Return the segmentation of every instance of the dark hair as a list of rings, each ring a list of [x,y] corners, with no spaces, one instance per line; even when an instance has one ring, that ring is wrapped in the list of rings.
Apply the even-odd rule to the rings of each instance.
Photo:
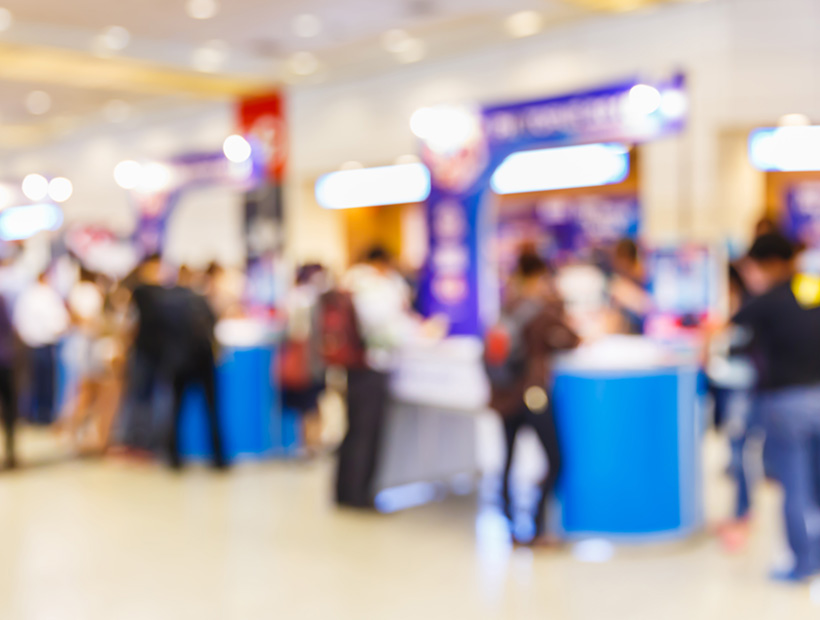
[[[615,247],[615,255],[628,260],[631,262],[637,262],[639,254],[638,246],[634,240],[627,238],[625,238],[618,241]]]
[[[516,274],[521,277],[526,278],[543,275],[549,271],[547,264],[537,253],[530,251],[524,251],[519,257],[517,263]]]
[[[757,237],[748,253],[748,257],[753,260],[759,262],[763,262],[775,260],[785,261],[789,261],[795,257],[795,248],[791,241],[779,233],[768,233]]]
[[[391,261],[391,256],[387,249],[380,245],[374,245],[369,249],[365,255],[365,261],[373,263],[387,263]]]
[[[324,267],[318,263],[308,263],[299,267],[297,270],[295,279],[297,284],[302,284],[306,283],[317,274],[324,271]]]
[[[743,298],[747,297],[749,293],[745,282],[739,270],[735,264],[730,264],[728,278],[730,287],[734,287]]]
[[[162,261],[162,255],[158,252],[154,252],[147,255],[142,259],[141,264],[145,264],[153,262]]]

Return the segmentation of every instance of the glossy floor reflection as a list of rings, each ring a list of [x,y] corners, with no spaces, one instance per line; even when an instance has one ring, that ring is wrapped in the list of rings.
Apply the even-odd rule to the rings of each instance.
[[[385,517],[335,511],[329,501],[330,462],[248,465],[222,477],[199,469],[177,476],[151,466],[82,461],[55,463],[0,476],[0,543],[3,577],[0,581],[0,617],[4,620],[143,620],[245,620],[255,618],[365,619],[546,618],[573,620],[806,619],[820,617],[820,598],[813,604],[811,586],[787,587],[770,584],[764,577],[783,547],[777,517],[777,493],[768,487],[758,494],[758,513],[752,543],[744,553],[728,557],[708,535],[687,544],[617,549],[606,563],[584,563],[572,549],[535,554],[511,548],[500,517],[491,509],[477,512],[475,496],[459,497]],[[713,474],[707,489],[711,516],[718,516],[728,502],[728,488],[720,476]],[[29,447],[30,459],[42,456],[34,447]],[[719,456],[713,456],[711,470],[718,471]]]

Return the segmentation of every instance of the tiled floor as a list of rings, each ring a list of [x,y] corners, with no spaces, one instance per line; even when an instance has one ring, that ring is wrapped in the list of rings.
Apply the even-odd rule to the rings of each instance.
[[[617,549],[611,561],[600,564],[583,563],[569,550],[536,554],[510,548],[499,517],[491,510],[477,512],[475,497],[460,497],[385,517],[335,511],[329,503],[329,462],[249,465],[222,476],[196,469],[177,476],[153,467],[113,462],[74,461],[47,464],[0,477],[0,620],[245,620],[266,618],[371,619],[553,618],[563,620],[733,620],[820,618],[820,591],[813,604],[811,586],[787,587],[770,584],[764,576],[782,546],[777,517],[777,492],[767,488],[758,497],[759,511],[752,545],[742,554],[728,557],[708,535],[688,544]],[[710,476],[708,503],[714,514],[726,504],[728,490],[718,476]]]

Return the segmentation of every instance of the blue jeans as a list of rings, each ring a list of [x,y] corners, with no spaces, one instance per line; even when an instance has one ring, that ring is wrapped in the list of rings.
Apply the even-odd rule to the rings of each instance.
[[[786,529],[789,543],[795,556],[795,575],[808,576],[820,570],[820,386],[790,388],[762,393],[759,398],[760,413],[767,433],[767,456],[771,474],[782,485],[785,497],[784,508]]]
[[[737,495],[735,516],[739,519],[747,516],[751,508],[750,495],[750,471],[745,456],[747,440],[752,432],[754,423],[752,419],[753,395],[748,389],[725,390],[725,408],[724,427],[728,435],[731,453],[730,471],[736,483]]]

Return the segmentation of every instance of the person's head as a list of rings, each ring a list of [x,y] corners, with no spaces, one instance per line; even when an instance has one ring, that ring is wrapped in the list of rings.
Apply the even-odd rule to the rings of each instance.
[[[634,240],[627,238],[619,240],[614,249],[613,260],[613,267],[617,272],[626,273],[632,273],[640,266],[640,258],[638,246]]]
[[[365,255],[365,262],[370,265],[381,271],[386,271],[390,269],[392,265],[392,259],[390,254],[386,248],[380,245],[374,245],[369,249]]]
[[[765,235],[773,233],[777,233],[779,229],[775,221],[767,216],[760,219],[755,225],[755,239]]]
[[[155,285],[161,284],[162,280],[162,261],[159,254],[151,254],[144,259],[140,265],[138,271],[138,279],[142,284]]]
[[[524,251],[519,256],[516,267],[515,277],[519,284],[521,291],[525,294],[539,294],[541,290],[547,283],[547,278],[550,272],[549,266],[536,252],[528,251]]]
[[[795,269],[796,252],[795,247],[789,239],[778,233],[774,232],[762,235],[756,239],[748,253],[744,271],[745,280],[750,290],[758,295],[783,282],[787,281],[794,275]]]
[[[195,283],[195,275],[192,269],[188,265],[184,264],[179,267],[177,278],[177,285],[184,287],[193,287]]]

